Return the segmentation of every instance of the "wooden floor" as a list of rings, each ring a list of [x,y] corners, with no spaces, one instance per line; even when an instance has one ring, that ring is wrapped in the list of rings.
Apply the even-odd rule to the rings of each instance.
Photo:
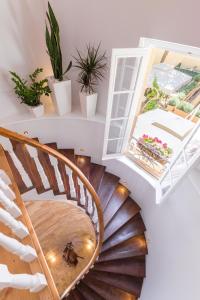
[[[25,203],[42,248],[56,285],[60,295],[64,292],[66,288],[77,276],[80,272],[88,263],[93,253],[95,246],[95,234],[89,217],[79,208],[66,202],[62,202],[47,200],[49,201],[29,201]],[[62,257],[63,251],[68,242],[73,242],[76,253],[85,259],[79,259],[79,264],[75,267],[69,267]]]

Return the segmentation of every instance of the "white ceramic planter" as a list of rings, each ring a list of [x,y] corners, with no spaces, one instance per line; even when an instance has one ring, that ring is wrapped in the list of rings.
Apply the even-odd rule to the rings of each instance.
[[[94,116],[96,112],[97,100],[98,93],[91,94],[87,94],[82,92],[80,92],[80,101],[82,114],[88,119]]]
[[[43,104],[40,104],[40,105],[33,107],[26,105],[28,109],[32,114],[33,115],[36,117],[40,117],[44,115],[44,108]]]
[[[71,112],[71,80],[67,80],[59,81],[55,80],[54,77],[49,77],[48,80],[49,86],[52,92],[52,98],[58,114],[60,115],[64,115]]]

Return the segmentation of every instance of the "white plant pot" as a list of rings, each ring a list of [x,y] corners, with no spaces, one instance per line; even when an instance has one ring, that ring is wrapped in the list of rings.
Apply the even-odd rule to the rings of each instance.
[[[82,92],[80,92],[80,101],[82,114],[88,119],[94,116],[96,112],[97,100],[98,93],[91,94],[87,94]]]
[[[44,115],[44,108],[43,104],[40,104],[40,105],[33,107],[26,105],[28,109],[31,113],[33,115],[36,117],[40,117]]]
[[[61,116],[71,112],[71,80],[67,80],[59,81],[55,80],[54,77],[49,77],[48,80],[49,86],[52,92],[52,98],[58,114]]]

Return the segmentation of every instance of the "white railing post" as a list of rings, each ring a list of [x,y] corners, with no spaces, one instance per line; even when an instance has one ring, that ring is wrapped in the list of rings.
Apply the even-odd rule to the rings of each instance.
[[[13,201],[16,197],[15,198],[15,194],[9,186],[10,185],[7,185],[0,177],[0,189],[2,189],[4,193],[9,199]]]
[[[0,190],[0,202],[5,209],[15,218],[19,217],[22,214],[21,211],[17,205],[6,196],[2,190]]]
[[[60,172],[58,168],[58,160],[54,157],[51,155],[49,155],[49,158],[52,165],[55,171],[57,183],[58,183],[59,190],[60,192],[64,192],[65,191],[64,186]]]
[[[4,182],[4,183],[8,185],[11,184],[11,180],[10,179],[4,170],[0,169],[0,177]]]
[[[37,273],[33,275],[25,274],[14,274],[10,273],[6,265],[1,264],[0,267],[0,289],[8,288],[25,289],[29,290],[31,292],[35,293],[40,291],[46,287],[47,283],[46,279],[44,275],[40,273]]]
[[[73,177],[73,173],[71,169],[65,165],[65,170],[69,180],[70,193],[71,197],[75,197],[74,198],[76,197],[76,193]]]
[[[29,235],[29,232],[26,226],[20,221],[15,220],[15,219],[11,214],[4,210],[5,209],[0,208],[0,222],[2,222],[11,229],[12,232],[21,239],[22,239]]]
[[[40,175],[43,184],[45,188],[46,189],[50,188],[49,182],[47,177],[42,166],[38,157],[38,153],[36,149],[37,148],[32,147],[28,145],[26,145],[27,150],[29,154],[35,162],[37,168],[39,173],[41,176]]]
[[[1,246],[8,251],[20,257],[20,259],[26,262],[30,262],[36,259],[37,257],[37,255],[35,249],[28,245],[25,245],[15,239],[8,236],[2,233],[0,233],[0,246]]]
[[[84,186],[82,182],[78,177],[77,179],[80,190],[80,204],[84,206],[85,206],[86,200],[84,188]]]
[[[10,151],[9,153],[14,164],[21,176],[23,181],[24,181],[25,185],[29,188],[32,187],[32,183],[30,179],[21,162],[13,151]]]
[[[87,189],[86,191],[87,199],[88,201],[87,202],[88,204],[87,207],[88,205],[87,210],[90,215],[93,213],[93,203],[91,195]]]

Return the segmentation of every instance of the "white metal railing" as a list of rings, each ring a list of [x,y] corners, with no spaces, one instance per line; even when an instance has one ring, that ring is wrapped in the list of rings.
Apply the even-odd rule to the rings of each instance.
[[[176,155],[169,165],[167,169],[163,175],[160,179],[157,186],[156,195],[156,203],[159,203],[163,201],[175,187],[177,184],[184,176],[194,164],[200,156],[200,139],[194,140],[199,132],[199,139],[200,137],[200,120],[195,125],[190,134],[186,137]]]

